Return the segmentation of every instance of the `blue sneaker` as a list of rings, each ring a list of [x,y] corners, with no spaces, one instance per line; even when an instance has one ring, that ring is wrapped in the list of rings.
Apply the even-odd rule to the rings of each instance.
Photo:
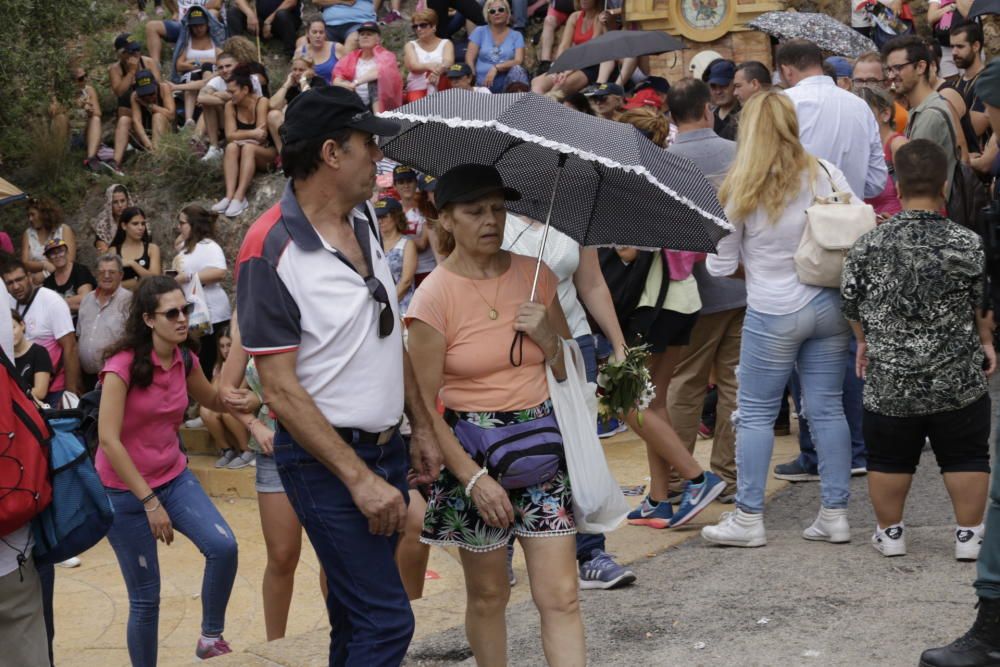
[[[684,525],[710,504],[725,491],[726,484],[722,479],[710,471],[704,471],[704,481],[697,485],[689,481],[685,484],[685,488],[681,503],[677,511],[674,515],[669,525],[672,528]]]
[[[674,515],[672,506],[669,502],[661,501],[654,506],[650,501],[649,496],[647,496],[638,507],[628,514],[627,519],[630,525],[647,526],[658,529],[663,529],[669,527],[671,519]]]
[[[610,418],[606,420],[598,419],[597,426],[597,436],[602,439],[612,437],[619,432],[620,424],[616,418]]]
[[[590,559],[580,564],[579,571],[579,584],[581,589],[602,589],[607,590],[628,585],[636,581],[636,575],[629,569],[616,563],[611,555],[600,549],[595,548],[591,552]]]

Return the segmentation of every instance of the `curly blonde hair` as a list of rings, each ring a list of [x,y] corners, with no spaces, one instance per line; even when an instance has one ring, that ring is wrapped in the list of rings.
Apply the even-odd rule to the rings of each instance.
[[[620,122],[632,125],[642,132],[655,144],[662,148],[666,148],[669,135],[669,123],[662,113],[649,107],[644,106],[633,109],[624,112],[619,119]]]

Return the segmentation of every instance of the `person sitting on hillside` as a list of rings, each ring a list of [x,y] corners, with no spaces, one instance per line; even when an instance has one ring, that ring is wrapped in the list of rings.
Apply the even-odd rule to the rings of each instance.
[[[95,236],[94,245],[100,255],[106,253],[117,233],[120,216],[125,209],[135,205],[127,188],[121,184],[112,184],[105,190],[105,204],[100,215],[93,223],[93,229]]]
[[[234,35],[259,35],[261,39],[275,38],[280,41],[286,57],[290,58],[294,52],[297,32],[301,24],[301,11],[298,0],[255,0],[252,5],[246,0],[235,0],[228,13],[229,34]]]
[[[395,54],[381,46],[381,31],[377,23],[369,22],[360,25],[357,31],[359,48],[338,62],[334,70],[334,84],[353,90],[370,109],[377,113],[394,109],[402,104],[402,80]]]
[[[227,84],[231,99],[225,106],[225,128],[227,144],[224,153],[223,169],[226,183],[226,196],[213,206],[212,210],[230,217],[238,217],[250,206],[245,197],[256,171],[266,169],[275,159],[276,151],[270,140],[267,125],[269,107],[268,99],[254,92],[249,66],[239,66]]]
[[[584,90],[584,94],[590,102],[594,115],[611,120],[619,120],[622,113],[622,106],[624,99],[624,91],[620,85],[611,82],[592,86]]]
[[[141,54],[141,45],[131,39],[127,32],[117,36],[114,42],[114,47],[118,55],[118,60],[108,66],[108,77],[111,91],[117,102],[117,123],[116,127],[113,158],[108,164],[116,173],[121,174],[120,167],[127,147],[132,118],[131,101],[137,75],[141,71],[151,72],[155,80],[160,80],[160,71],[158,62]]]
[[[123,266],[122,286],[133,291],[137,288],[140,280],[146,277],[161,274],[161,252],[159,247],[151,241],[146,215],[141,208],[134,206],[124,210],[120,216],[118,230],[109,251],[121,257]]]
[[[269,99],[269,110],[267,116],[267,125],[270,136],[279,155],[283,146],[280,135],[280,129],[284,122],[284,114],[287,107],[299,94],[309,89],[326,85],[326,80],[316,74],[312,60],[307,56],[297,56],[292,59],[292,66],[284,82]]]
[[[495,93],[503,92],[509,81],[529,81],[528,76],[522,65],[524,58],[524,36],[510,27],[510,6],[507,0],[487,0],[484,6],[488,21],[487,25],[477,27],[470,35],[465,60],[476,73],[476,79],[479,84],[488,88]]]
[[[416,39],[405,43],[404,63],[408,71],[406,86],[406,101],[411,102],[448,87],[441,85],[441,77],[455,61],[454,46],[450,40],[439,38],[436,34],[438,17],[434,10],[426,9],[414,12],[411,20]]]
[[[175,57],[175,85],[171,89],[183,91],[185,118],[185,127],[195,124],[194,115],[199,90],[205,86],[220,54],[221,50],[212,37],[209,30],[209,16],[206,10],[201,7],[192,7],[183,20],[187,27],[188,37],[182,51],[180,43]]]
[[[85,265],[69,260],[69,246],[65,240],[53,238],[46,245],[44,253],[47,260],[56,268],[43,282],[43,286],[52,290],[64,298],[71,311],[75,323],[80,304],[84,296],[96,288],[96,281],[90,270]]]
[[[202,110],[205,133],[209,143],[209,148],[201,160],[208,162],[221,158],[223,154],[219,144],[221,131],[224,127],[224,113],[225,104],[231,100],[227,85],[232,76],[234,70],[239,64],[236,56],[227,51],[223,51],[218,57],[216,63],[216,75],[207,81],[197,94],[197,104]]]
[[[28,226],[22,237],[21,260],[26,270],[31,274],[32,282],[36,285],[41,285],[45,277],[55,271],[55,266],[45,257],[44,250],[49,241],[56,239],[63,240],[67,243],[70,261],[76,261],[76,237],[72,228],[64,222],[63,210],[52,200],[45,198],[29,198],[28,203]]]
[[[491,94],[490,88],[475,86],[475,76],[471,67],[465,62],[454,64],[447,69],[445,73],[451,88],[470,90],[482,93]]]
[[[577,0],[577,10],[570,15],[563,33],[556,55],[557,60],[568,48],[581,45],[605,32],[605,27],[599,20],[601,9],[596,0]],[[586,86],[597,82],[600,65],[595,65],[584,69],[560,72],[556,74],[545,73],[534,78],[531,83],[533,92],[544,94],[553,89],[558,89],[566,93],[577,92]]]
[[[358,49],[359,30],[360,26],[366,23],[377,23],[375,8],[372,0],[355,0],[349,3],[342,0],[314,0],[313,4],[321,9],[327,37],[331,41],[344,45],[349,52]]]
[[[333,71],[338,61],[349,52],[345,46],[327,38],[325,24],[322,18],[315,18],[308,22],[307,33],[296,42],[295,57],[305,57],[312,61],[315,75],[323,78],[328,84],[332,84],[334,79]]]
[[[196,6],[202,8],[216,18],[220,15],[222,7],[222,0],[177,0],[177,15],[176,20],[155,20],[147,22],[145,26],[146,45],[150,55],[156,62],[160,62],[163,40],[175,45],[181,36],[183,27],[182,23],[189,10]]]
[[[75,67],[70,71],[77,93],[73,98],[69,110],[55,99],[50,107],[52,133],[58,137],[60,145],[68,143],[75,148],[81,146],[86,149],[86,157],[83,162],[83,167],[95,173],[103,168],[112,169],[97,157],[97,152],[101,142],[101,111],[99,98],[93,86],[88,83],[88,74],[83,67]]]
[[[150,70],[142,70],[136,74],[136,87],[131,97],[131,119],[127,124],[120,118],[115,138],[117,155],[120,141],[127,142],[131,133],[134,145],[143,150],[157,150],[162,136],[170,132],[174,126],[176,109],[173,96],[168,84],[159,82]]]

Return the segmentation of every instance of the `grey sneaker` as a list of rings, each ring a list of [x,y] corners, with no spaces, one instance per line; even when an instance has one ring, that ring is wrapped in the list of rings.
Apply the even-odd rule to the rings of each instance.
[[[251,451],[246,451],[233,458],[225,467],[232,470],[247,467],[255,463],[255,453]]]
[[[636,575],[629,569],[617,563],[611,555],[600,549],[592,549],[590,560],[579,565],[579,584],[581,589],[601,589],[606,590],[629,585],[636,580]]]
[[[228,448],[223,450],[221,455],[219,459],[215,462],[215,468],[222,468],[227,467],[230,462],[236,457],[236,451],[232,449]]]

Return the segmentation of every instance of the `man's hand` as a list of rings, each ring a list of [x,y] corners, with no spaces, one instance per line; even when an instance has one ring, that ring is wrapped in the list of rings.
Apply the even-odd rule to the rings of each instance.
[[[357,484],[349,488],[353,501],[369,522],[369,530],[373,535],[390,536],[404,529],[406,517],[406,503],[400,491],[375,474],[369,471]]]
[[[258,34],[259,28],[258,18],[257,18],[256,14],[250,14],[246,16],[246,25],[248,32],[255,35]]]
[[[427,425],[412,425],[410,445],[411,465],[416,475],[414,479],[417,485],[430,484],[439,476],[443,462],[443,457],[434,432],[433,428]]]
[[[985,360],[985,364],[984,371],[987,377],[991,377],[997,369],[997,356],[993,344],[982,344]]]
[[[856,374],[858,378],[865,379],[868,364],[867,351],[867,346],[866,342],[857,342],[856,361]]]
[[[271,23],[268,21],[264,21],[263,26],[262,37],[266,39],[270,39],[272,35],[271,27]]]

